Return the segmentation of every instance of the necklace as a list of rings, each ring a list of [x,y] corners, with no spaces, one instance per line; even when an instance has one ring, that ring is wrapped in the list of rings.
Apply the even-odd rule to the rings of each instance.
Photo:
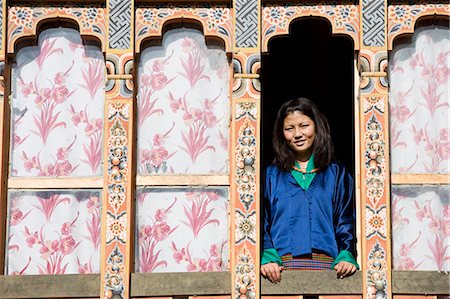
[[[293,169],[304,174],[309,174],[313,173],[317,171],[317,168],[313,169],[310,171],[306,171],[306,169],[304,169],[297,167],[295,165],[291,167],[293,168]]]
[[[294,170],[299,172],[302,173],[302,177],[304,181],[306,179],[305,175],[307,174],[311,174],[317,171],[317,168],[313,169],[310,171],[306,171],[306,169],[303,169],[298,167],[294,165],[292,167]]]

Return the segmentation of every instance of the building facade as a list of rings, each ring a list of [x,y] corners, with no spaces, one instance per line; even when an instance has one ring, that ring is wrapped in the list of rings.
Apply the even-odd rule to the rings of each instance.
[[[295,297],[317,295],[327,298],[445,298],[449,297],[450,241],[450,124],[450,59],[449,2],[365,0],[353,2],[277,1],[158,1],[111,0],[87,2],[1,1],[1,96],[1,212],[0,298],[135,298],[195,296],[248,299],[277,296]],[[271,157],[270,146],[274,112],[287,98],[304,94],[316,99],[325,110],[336,133],[337,154],[353,170],[356,198],[359,273],[347,279],[337,280],[333,272],[284,273],[282,284],[273,286],[260,277],[261,176]]]

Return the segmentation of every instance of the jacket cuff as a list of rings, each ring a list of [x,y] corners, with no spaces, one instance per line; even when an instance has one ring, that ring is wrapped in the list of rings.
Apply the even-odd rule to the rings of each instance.
[[[344,261],[348,262],[356,266],[356,267],[359,271],[360,268],[356,261],[356,260],[351,252],[346,250],[341,250],[338,255],[335,259],[331,266],[331,269],[334,269],[335,265],[337,265],[339,262]]]
[[[270,248],[264,250],[262,255],[261,264],[262,265],[273,262],[278,264],[278,265],[282,266],[282,261],[276,250],[274,248]]]

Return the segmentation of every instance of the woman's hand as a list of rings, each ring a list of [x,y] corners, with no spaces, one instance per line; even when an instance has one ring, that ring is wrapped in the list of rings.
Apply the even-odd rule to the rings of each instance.
[[[283,267],[278,265],[277,263],[268,263],[261,266],[261,273],[264,277],[268,278],[270,282],[275,283],[277,283],[281,281],[281,273],[283,269]]]
[[[336,270],[338,278],[343,278],[351,275],[356,272],[357,269],[356,266],[351,263],[343,261],[342,261],[335,265],[334,270]]]

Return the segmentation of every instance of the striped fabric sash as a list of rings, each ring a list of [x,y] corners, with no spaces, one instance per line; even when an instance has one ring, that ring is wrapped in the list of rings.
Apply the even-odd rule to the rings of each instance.
[[[311,254],[293,257],[291,254],[281,256],[282,261],[284,269],[293,270],[331,270],[331,266],[334,260],[333,258],[326,255],[322,253],[313,253]]]

